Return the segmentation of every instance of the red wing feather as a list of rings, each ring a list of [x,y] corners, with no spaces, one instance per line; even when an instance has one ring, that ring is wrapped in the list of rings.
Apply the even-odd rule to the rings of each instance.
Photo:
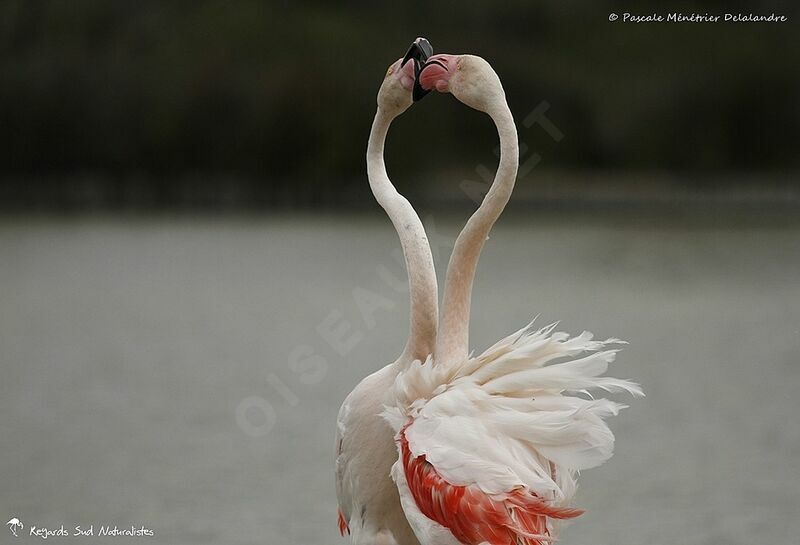
[[[350,531],[348,523],[344,516],[343,512],[338,508],[338,527],[341,535],[350,534]]]
[[[541,545],[552,540],[547,523],[548,518],[567,519],[579,516],[583,511],[576,509],[552,506],[529,490],[522,488],[510,492],[502,499],[495,499],[484,493],[476,486],[455,486],[444,480],[433,465],[428,462],[424,455],[416,457],[411,453],[405,433],[407,426],[400,433],[400,442],[403,465],[408,486],[420,511],[428,518],[449,529],[456,539],[466,545],[476,545],[487,542],[491,545]]]

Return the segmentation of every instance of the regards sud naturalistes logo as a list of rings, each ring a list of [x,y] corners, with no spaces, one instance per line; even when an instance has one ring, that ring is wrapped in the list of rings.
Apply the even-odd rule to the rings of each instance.
[[[87,526],[77,525],[69,527],[62,524],[57,527],[49,527],[32,524],[26,530],[25,526],[16,516],[6,523],[11,533],[16,537],[24,535],[44,539],[64,537],[154,537],[154,531],[144,525],[128,525],[124,526],[104,524],[98,525],[92,524]]]

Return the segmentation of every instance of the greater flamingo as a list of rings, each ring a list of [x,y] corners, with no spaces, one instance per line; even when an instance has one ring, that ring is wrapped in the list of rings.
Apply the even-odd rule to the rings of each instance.
[[[351,534],[352,542],[359,545],[539,545],[556,540],[559,520],[577,517],[582,511],[571,507],[578,471],[604,463],[612,454],[614,437],[603,419],[616,414],[624,405],[587,394],[590,390],[621,391],[643,396],[640,386],[630,381],[601,376],[614,358],[619,340],[594,341],[587,331],[575,337],[555,331],[555,325],[534,329],[531,324],[503,339],[475,358],[468,355],[468,331],[472,285],[481,250],[490,230],[510,198],[518,169],[517,131],[498,76],[484,59],[470,55],[434,55],[426,40],[418,38],[407,55],[390,66],[378,93],[378,108],[370,134],[367,155],[369,183],[377,201],[385,209],[399,235],[409,275],[411,328],[407,345],[396,361],[364,379],[347,397],[338,413],[336,474],[340,532]],[[440,319],[437,310],[437,287],[431,251],[422,224],[412,206],[393,186],[386,172],[382,149],[390,122],[426,93],[431,90],[452,94],[468,106],[488,114],[495,123],[500,139],[501,157],[492,187],[457,239],[447,271]]]

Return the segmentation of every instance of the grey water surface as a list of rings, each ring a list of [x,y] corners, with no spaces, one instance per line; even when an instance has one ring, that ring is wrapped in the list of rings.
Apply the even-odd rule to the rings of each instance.
[[[155,531],[153,538],[72,538],[72,542],[276,544],[345,544],[337,534],[332,445],[338,405],[359,379],[391,361],[402,349],[407,329],[407,304],[396,236],[383,216],[305,216],[268,218],[8,217],[0,222],[0,514],[25,524],[18,542],[33,542],[29,527],[144,526]],[[562,544],[797,544],[800,521],[800,225],[734,221],[621,220],[520,215],[502,219],[487,244],[475,284],[471,345],[480,350],[539,315],[541,325],[561,319],[560,329],[576,333],[588,328],[599,337],[619,337],[629,341],[610,373],[642,382],[647,398],[628,400],[630,407],[611,423],[617,437],[616,455],[606,465],[584,473],[577,503],[588,511],[562,533]],[[458,220],[438,217],[434,239],[438,268],[443,269]],[[8,528],[0,528],[0,543],[13,542]]]

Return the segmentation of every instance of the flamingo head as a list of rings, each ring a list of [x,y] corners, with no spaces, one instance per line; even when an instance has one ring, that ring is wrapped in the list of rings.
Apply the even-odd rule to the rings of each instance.
[[[394,62],[388,69],[378,94],[378,104],[380,108],[395,115],[399,115],[409,107],[413,102],[421,99],[427,92],[422,89],[418,80],[419,74],[425,62],[432,53],[432,48],[427,39],[419,37],[414,41],[404,57]]]
[[[472,55],[460,55],[438,54],[428,58],[423,65],[417,79],[422,89],[427,92],[433,90],[443,93],[451,93],[460,101],[474,109],[488,113],[492,106],[497,103],[498,98],[504,98],[504,92],[499,78],[488,62],[480,57]]]

